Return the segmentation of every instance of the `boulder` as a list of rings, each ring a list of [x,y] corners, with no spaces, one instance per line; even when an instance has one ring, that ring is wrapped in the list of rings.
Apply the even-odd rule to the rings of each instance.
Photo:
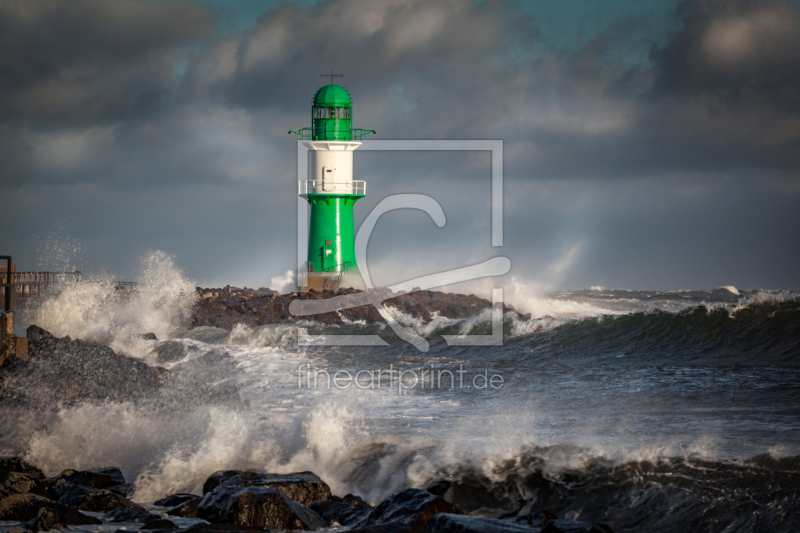
[[[368,509],[372,507],[364,501],[361,497],[351,494],[347,494],[342,498],[342,502],[350,505],[358,509]]]
[[[122,495],[128,498],[135,492],[135,485],[132,483],[123,483],[125,484],[116,485],[109,487],[108,486],[108,490]]]
[[[252,526],[245,526],[226,523],[221,523],[211,524],[204,522],[199,522],[179,531],[179,533],[221,533],[260,532],[264,531],[261,528]]]
[[[348,530],[348,533],[407,533],[410,531],[408,525],[397,523],[391,523],[387,524],[375,526],[353,529]]]
[[[4,484],[9,473],[14,472],[25,474],[28,474],[35,479],[42,480],[45,478],[44,474],[40,469],[18,457],[8,457],[0,459],[0,484]]]
[[[92,512],[105,512],[124,507],[130,509],[142,510],[144,508],[132,502],[120,494],[105,489],[96,493],[88,494],[77,507],[80,510]]]
[[[331,496],[330,487],[312,472],[303,472],[283,475],[275,474],[265,474],[249,471],[220,471],[212,474],[204,484],[204,495],[220,486],[231,487],[250,487],[279,488],[285,495],[294,501],[307,506],[317,500],[328,500]]]
[[[426,523],[424,529],[424,533],[524,533],[540,532],[540,529],[512,523],[497,519],[454,514],[444,513],[440,513],[430,518]]]
[[[32,531],[39,532],[39,531],[60,530],[67,529],[67,516],[59,510],[46,508],[41,508],[38,512],[37,516],[25,524],[26,528]]]
[[[246,486],[242,487],[222,485],[207,494],[199,504],[198,517],[214,523],[228,523],[245,526],[253,526],[268,530],[315,530],[325,526],[324,521],[307,507],[288,498],[280,489],[255,486]]]
[[[239,470],[221,470],[213,473],[208,477],[203,486],[203,494],[204,496],[213,490],[223,482],[243,472]]]
[[[462,514],[460,510],[442,498],[420,489],[404,489],[383,500],[374,507],[361,515],[349,525],[355,528],[375,527],[390,524],[397,524],[405,526],[410,533],[421,533],[428,519],[437,514],[441,513]]]
[[[201,499],[200,497],[195,497],[195,499],[187,501],[169,510],[167,514],[171,516],[177,516],[183,518],[198,518],[198,510]]]
[[[171,521],[167,519],[159,518],[147,523],[140,528],[143,530],[157,530],[178,529],[176,525]]]
[[[0,520],[22,522],[32,520],[37,518],[40,510],[44,508],[58,511],[64,514],[68,525],[76,525],[99,524],[102,522],[97,519],[83,514],[67,506],[44,497],[29,493],[27,494],[13,495],[0,501]]]
[[[155,505],[163,507],[175,507],[193,499],[201,499],[201,497],[193,494],[185,493],[177,493],[172,495],[168,496],[154,502]]]
[[[182,343],[175,341],[166,341],[154,348],[151,353],[155,354],[157,363],[168,363],[178,361],[182,359],[186,356],[186,349]]]
[[[0,489],[0,496],[5,497],[14,494],[34,493],[48,498],[48,493],[41,478],[38,478],[31,474],[13,471],[6,474],[4,483]]]
[[[323,519],[327,525],[337,523],[341,525],[348,525],[352,523],[363,514],[366,510],[359,509],[349,504],[342,501],[322,500],[317,500],[311,504],[310,509],[317,513]]]
[[[105,516],[111,522],[133,522],[146,523],[159,518],[159,515],[143,510],[138,510],[121,507],[109,512]]]
[[[542,533],[613,533],[613,530],[608,526],[604,524],[600,524],[584,521],[550,520],[542,530]]]
[[[59,503],[72,507],[78,507],[85,500],[88,495],[98,493],[102,489],[80,485],[75,485],[64,482],[55,485],[53,489],[58,498]]]
[[[115,467],[106,467],[88,470],[65,470],[55,478],[58,479],[63,479],[68,483],[75,485],[79,485],[101,489],[124,484],[125,480],[123,475],[119,468]]]
[[[7,521],[27,521],[36,517],[38,513],[39,509],[47,507],[59,509],[66,506],[61,505],[47,498],[29,493],[12,495],[0,501],[0,520]]]
[[[535,527],[544,527],[550,520],[554,520],[558,518],[557,515],[549,511],[543,510],[538,510],[532,512],[502,519],[504,521],[510,523]]]

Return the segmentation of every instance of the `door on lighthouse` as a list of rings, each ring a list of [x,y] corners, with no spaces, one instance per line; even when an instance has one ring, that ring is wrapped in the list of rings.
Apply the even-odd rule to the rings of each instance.
[[[332,191],[335,187],[334,183],[335,177],[335,168],[331,166],[322,166],[322,173],[323,191]]]
[[[329,271],[333,269],[336,265],[336,249],[333,240],[326,240],[322,250],[322,271]]]

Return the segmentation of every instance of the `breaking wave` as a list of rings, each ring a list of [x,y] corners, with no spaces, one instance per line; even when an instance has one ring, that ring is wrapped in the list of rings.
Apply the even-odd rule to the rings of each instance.
[[[141,357],[149,351],[149,343],[140,337],[146,333],[154,333],[159,339],[168,338],[185,327],[191,315],[191,308],[195,300],[195,283],[184,276],[176,266],[172,257],[162,251],[155,251],[146,256],[142,261],[138,278],[144,286],[138,291],[130,293],[116,288],[113,276],[103,275],[62,286],[55,285],[28,309],[24,311],[22,321],[24,325],[35,324],[60,337],[67,336],[110,346],[119,354]]]

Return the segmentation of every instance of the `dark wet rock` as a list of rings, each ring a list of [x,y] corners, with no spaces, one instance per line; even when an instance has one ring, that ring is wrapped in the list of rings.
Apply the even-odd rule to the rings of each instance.
[[[167,519],[159,518],[146,523],[146,524],[141,527],[142,530],[157,530],[178,529],[176,525],[171,521]]]
[[[556,514],[545,510],[538,510],[532,512],[502,519],[504,522],[542,528],[550,521],[558,518]]]
[[[46,497],[50,497],[45,487],[42,479],[28,473],[14,472],[10,472],[5,476],[5,480],[0,489],[0,499],[15,494],[34,493]]]
[[[124,483],[122,484],[109,487],[108,486],[108,490],[122,495],[128,498],[135,492],[135,485],[132,483]]]
[[[246,526],[227,523],[216,523],[212,524],[204,523],[196,523],[185,529],[179,530],[179,533],[224,533],[229,532],[234,533],[259,531],[260,532],[264,530],[254,526]]]
[[[198,517],[215,523],[229,523],[248,526],[254,526],[269,530],[315,530],[325,526],[324,521],[309,508],[288,498],[280,489],[255,486],[242,487],[221,485],[204,497],[199,506]]]
[[[164,370],[151,367],[137,359],[118,355],[108,347],[66,337],[58,338],[41,328],[31,325],[26,330],[29,343],[29,358],[22,360],[16,359],[0,367],[2,378],[0,382],[0,399],[36,407],[41,407],[85,400],[127,400],[145,397],[154,393],[159,388]]]
[[[105,512],[124,507],[124,508],[142,510],[142,507],[132,502],[123,496],[109,490],[105,489],[96,493],[88,494],[77,507],[79,510],[94,512]]]
[[[408,525],[396,523],[385,524],[376,526],[353,529],[348,530],[348,533],[409,533],[410,529]]]
[[[429,519],[425,525],[424,529],[424,533],[520,533],[525,532],[529,533],[542,531],[540,529],[518,524],[511,523],[497,519],[445,513],[440,513]]]
[[[352,494],[347,494],[342,498],[342,502],[352,506],[357,509],[361,509],[361,510],[370,508],[372,507],[360,497]]]
[[[198,518],[198,510],[201,499],[200,497],[195,497],[195,499],[189,500],[169,510],[167,514],[184,518]]]
[[[15,472],[29,475],[35,479],[41,480],[45,478],[44,473],[37,467],[28,463],[19,457],[8,457],[0,459],[0,484],[4,484],[9,473]]]
[[[64,482],[55,487],[54,491],[58,497],[58,502],[71,507],[77,507],[85,500],[88,495],[98,493],[102,489],[80,485],[75,485]]]
[[[79,485],[101,489],[124,484],[125,480],[123,475],[119,468],[115,467],[106,467],[88,470],[65,470],[55,478],[58,479],[64,479],[68,484]]]
[[[62,513],[65,517],[67,525],[77,525],[100,524],[101,522],[93,517],[85,515],[74,509],[44,497],[33,494],[23,494],[19,495],[13,495],[0,501],[0,520],[13,521],[21,522],[36,519],[41,509],[50,509]]]
[[[65,337],[58,339],[38,326],[29,326],[28,331],[30,357],[25,360],[15,360],[0,367],[0,403],[39,408],[89,401],[104,402],[109,400],[118,401],[149,402],[156,408],[179,410],[205,405],[220,405],[237,408],[247,408],[247,403],[242,401],[235,385],[228,379],[236,365],[227,354],[213,352],[197,358],[192,365],[183,365],[171,370],[159,367],[151,367],[137,359],[115,354],[111,348]],[[103,488],[123,487],[116,482]],[[169,346],[183,345],[173,340]],[[114,489],[127,495],[130,491]]]
[[[177,494],[170,495],[163,498],[154,502],[154,506],[155,505],[162,507],[174,507],[194,499],[200,499],[201,497],[193,494],[187,493],[175,493]]]
[[[317,500],[310,505],[310,509],[317,513],[325,522],[328,525],[336,523],[346,526],[356,521],[366,510],[356,508],[342,501],[322,500]]]
[[[151,353],[155,354],[157,363],[168,363],[178,361],[182,359],[186,356],[186,349],[182,343],[175,341],[167,341],[161,344],[160,344],[153,349]]]
[[[241,470],[220,470],[211,474],[204,483],[202,491],[204,496],[213,490],[223,482],[241,473]]]
[[[39,509],[47,507],[59,509],[66,506],[61,506],[56,502],[44,497],[28,493],[26,494],[17,494],[9,496],[0,502],[0,520],[11,521],[27,521],[36,517],[38,513]]]
[[[432,516],[441,513],[461,514],[460,510],[442,498],[420,489],[406,489],[396,493],[382,501],[362,515],[350,524],[354,527],[374,527],[393,523],[407,526],[410,533],[421,533],[425,524]]]
[[[149,332],[151,333],[145,333],[140,335],[141,338],[145,340],[149,340],[158,341],[157,337],[155,333]]]
[[[542,530],[542,533],[613,533],[613,530],[608,526],[604,524],[600,524],[584,521],[550,520]]]
[[[222,486],[229,487],[244,487],[255,486],[269,488],[280,488],[285,495],[294,501],[305,505],[309,505],[316,500],[328,500],[331,496],[330,487],[312,472],[302,472],[282,475],[276,474],[265,474],[249,471],[218,471],[211,475],[204,484],[203,490],[205,494]]]
[[[104,516],[111,522],[135,522],[146,523],[159,518],[159,515],[143,510],[132,509],[121,507],[109,512]]]
[[[65,514],[55,509],[41,508],[36,517],[25,524],[26,528],[32,531],[37,531],[62,530],[67,529],[67,518]]]

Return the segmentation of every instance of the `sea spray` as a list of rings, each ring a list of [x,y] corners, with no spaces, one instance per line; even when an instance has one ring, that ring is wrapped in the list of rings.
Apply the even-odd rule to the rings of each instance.
[[[153,333],[160,339],[168,338],[186,326],[191,315],[191,308],[194,302],[194,283],[186,278],[171,256],[161,251],[154,251],[143,258],[138,278],[141,284],[137,291],[130,293],[116,289],[113,278],[106,274],[61,286],[54,286],[22,316],[24,325],[35,324],[57,336],[66,336],[108,345],[118,353],[142,358],[150,349],[149,343],[140,337],[145,333]]]

